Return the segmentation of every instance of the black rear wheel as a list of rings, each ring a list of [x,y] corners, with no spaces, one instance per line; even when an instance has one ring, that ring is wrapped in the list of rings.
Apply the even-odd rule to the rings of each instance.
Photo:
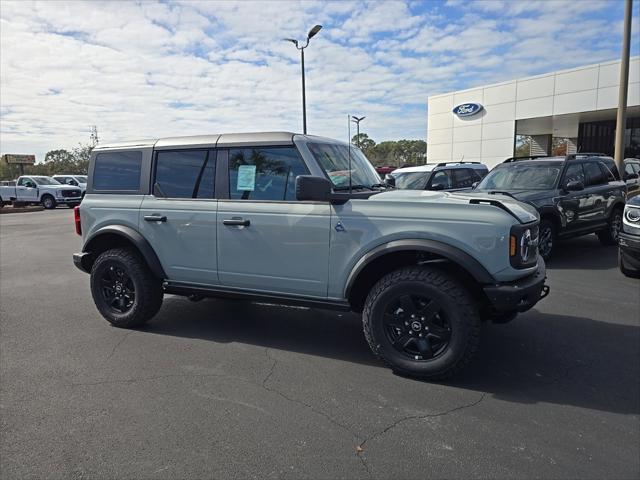
[[[415,266],[392,272],[381,279],[374,287],[367,298],[363,314],[364,332],[372,351],[398,373],[429,379],[444,379],[456,374],[469,362],[478,348],[480,319],[470,293],[443,271],[430,267]]]
[[[544,219],[540,222],[539,229],[539,238],[538,251],[540,256],[546,261],[550,258],[554,250],[556,241],[556,229],[554,224],[548,220]]]
[[[54,197],[48,194],[45,194],[42,198],[41,202],[44,208],[47,209],[55,209],[57,205],[56,201],[55,201]]]
[[[597,232],[597,235],[600,241],[604,245],[617,245],[618,241],[619,233],[621,229],[622,225],[622,217],[623,211],[620,207],[613,210],[613,211],[609,219],[607,229]]]
[[[158,311],[162,303],[163,294],[161,280],[155,277],[141,258],[135,251],[124,248],[120,248],[105,251],[96,259],[91,272],[91,291],[96,306],[105,319],[117,327],[129,328],[141,325],[153,317]]]

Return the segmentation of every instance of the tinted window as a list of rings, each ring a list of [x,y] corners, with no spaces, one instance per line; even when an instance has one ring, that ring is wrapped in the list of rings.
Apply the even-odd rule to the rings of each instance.
[[[584,172],[581,163],[571,163],[567,168],[565,173],[564,186],[569,182],[576,181],[586,184]]]
[[[625,173],[628,175],[635,173],[633,168],[633,164],[629,163],[626,163],[625,166]]]
[[[392,174],[395,180],[395,187],[399,189],[423,189],[426,183],[428,172],[405,172],[403,173],[396,173]]]
[[[457,169],[453,170],[454,174],[454,188],[470,188],[476,180],[471,169],[462,168],[464,169]]]
[[[213,198],[214,184],[214,153],[206,150],[186,150],[182,151],[162,151],[157,153],[154,189],[154,195],[172,198]]]
[[[585,175],[587,180],[586,185],[588,186],[597,185],[605,183],[605,178],[597,163],[595,162],[586,162],[584,166]]]
[[[229,186],[230,198],[235,199],[270,200],[295,200],[295,180],[298,175],[309,174],[296,150],[292,147],[277,147],[275,148],[261,148],[231,149],[229,153]]]
[[[93,188],[96,190],[119,191],[138,191],[140,188],[140,183],[142,156],[142,152],[138,151],[127,151],[125,152],[111,152],[98,154],[95,159]]]
[[[561,164],[534,161],[525,163],[517,162],[499,165],[486,175],[477,188],[481,190],[546,190],[554,188],[558,179],[561,169]]]
[[[452,175],[451,170],[441,170],[434,173],[432,177],[430,185],[430,189],[434,190],[438,188],[438,186],[442,186],[441,190],[442,189],[451,189],[453,184]]]

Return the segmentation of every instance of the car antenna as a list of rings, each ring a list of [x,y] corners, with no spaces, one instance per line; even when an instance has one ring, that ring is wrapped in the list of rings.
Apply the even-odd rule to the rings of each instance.
[[[351,195],[352,191],[352,179],[351,158],[351,146],[350,125],[350,116],[348,113],[347,117],[348,123],[348,159],[349,181],[349,192]]]

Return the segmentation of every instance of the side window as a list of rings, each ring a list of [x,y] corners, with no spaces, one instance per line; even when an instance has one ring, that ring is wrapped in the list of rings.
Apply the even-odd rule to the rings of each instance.
[[[635,163],[631,165],[633,165],[634,173],[639,174],[640,174],[640,163]]]
[[[429,190],[436,190],[451,189],[453,184],[452,178],[452,174],[451,170],[441,170],[434,173],[431,180]]]
[[[18,186],[26,186],[29,184],[34,184],[33,180],[27,177],[21,177],[18,182]]]
[[[229,150],[229,191],[231,199],[256,200],[295,200],[295,180],[298,175],[309,174],[295,147],[281,147],[267,148],[258,148],[233,149]]]
[[[182,151],[159,151],[156,155],[155,179],[153,191],[156,196],[171,198],[213,198],[214,184],[215,153],[207,150],[184,150]]]
[[[582,163],[572,163],[568,165],[566,170],[563,185],[564,187],[568,182],[578,181],[583,183],[583,185],[586,185],[585,176],[582,165]]]
[[[609,169],[604,163],[600,163],[597,165],[599,165],[601,172],[604,178],[604,182],[611,182],[616,180],[613,174]]]
[[[586,185],[589,186],[593,186],[603,184],[605,183],[605,177],[599,167],[598,163],[594,162],[585,162],[584,167],[585,175],[587,180]]]
[[[467,168],[462,168],[460,169],[455,169],[453,170],[455,182],[454,183],[454,188],[470,188],[475,181],[474,175],[472,170]]]
[[[625,166],[625,174],[628,175],[635,173],[633,168],[633,164],[629,163],[626,163]]]
[[[124,151],[120,152],[114,152],[100,153],[96,156],[94,168],[93,187],[96,190],[113,191],[138,191],[140,188],[140,183],[142,156],[142,152],[138,151]]]

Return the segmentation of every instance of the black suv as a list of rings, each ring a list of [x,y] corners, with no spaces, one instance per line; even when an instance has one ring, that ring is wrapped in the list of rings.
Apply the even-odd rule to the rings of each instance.
[[[544,156],[540,157],[511,158],[496,167],[476,186],[476,190],[484,191],[494,194],[504,194],[530,204],[538,210],[541,218],[539,238],[539,252],[543,258],[550,259],[557,239],[595,233],[604,245],[616,245],[622,222],[622,216],[627,190],[625,182],[621,180],[613,159],[603,155],[586,153],[557,157]]]

